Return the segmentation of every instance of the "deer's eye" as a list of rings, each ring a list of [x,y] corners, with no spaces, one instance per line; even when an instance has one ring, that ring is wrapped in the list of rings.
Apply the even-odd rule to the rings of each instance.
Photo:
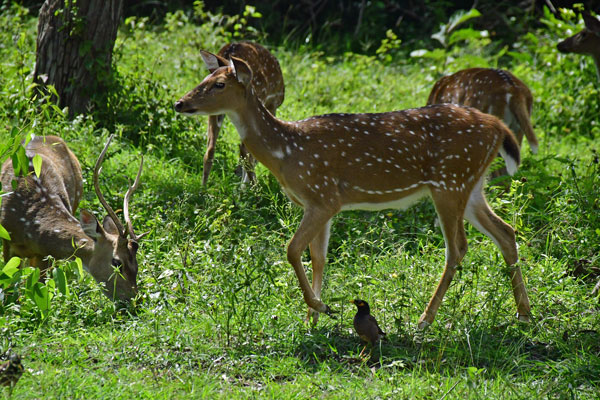
[[[224,88],[225,86],[226,85],[222,82],[216,82],[214,85],[215,88],[220,89]]]

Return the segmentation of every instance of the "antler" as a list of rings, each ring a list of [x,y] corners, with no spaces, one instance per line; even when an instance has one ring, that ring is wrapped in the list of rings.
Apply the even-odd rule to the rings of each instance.
[[[100,202],[106,210],[110,217],[111,217],[117,228],[121,237],[125,238],[127,234],[121,222],[114,211],[108,204],[105,199],[100,190],[98,179],[101,169],[101,165],[103,161],[105,154],[114,135],[113,133],[109,138],[96,163],[94,169],[93,176],[93,180],[95,191]]]
[[[132,223],[129,214],[129,201],[131,196],[138,186],[142,171],[143,167],[143,155],[142,155],[139,169],[133,185],[129,187],[125,195],[123,208],[124,216],[128,229],[130,236],[133,240],[138,241],[142,238],[150,232],[145,232],[138,236],[134,232]]]

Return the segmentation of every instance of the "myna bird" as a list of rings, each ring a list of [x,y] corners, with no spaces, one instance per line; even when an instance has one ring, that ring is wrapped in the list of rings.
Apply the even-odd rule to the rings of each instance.
[[[6,355],[6,361],[0,361],[0,385],[5,386],[9,386],[11,393],[13,388],[20,378],[24,370],[21,360],[20,356],[14,353],[10,352]]]
[[[357,306],[357,312],[354,318],[353,323],[355,329],[360,338],[373,346],[378,342],[381,337],[385,335],[385,334],[378,325],[377,321],[370,313],[370,309],[369,305],[365,300],[355,299],[349,301]],[[366,348],[366,344],[360,354],[361,356]]]

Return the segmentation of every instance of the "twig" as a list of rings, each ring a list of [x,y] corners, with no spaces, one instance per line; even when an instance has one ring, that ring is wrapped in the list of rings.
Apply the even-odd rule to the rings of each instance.
[[[454,384],[440,399],[441,400],[442,400],[456,387],[459,382],[458,379]]]

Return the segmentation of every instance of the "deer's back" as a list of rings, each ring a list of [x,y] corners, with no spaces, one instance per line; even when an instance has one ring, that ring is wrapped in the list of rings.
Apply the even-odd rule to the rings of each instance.
[[[11,193],[3,197],[0,215],[0,222],[11,234],[11,247],[22,257],[52,254],[49,249],[44,248],[44,243],[67,221],[76,223],[78,228],[78,221],[73,215],[81,199],[83,182],[81,168],[77,159],[62,139],[54,136],[32,138],[26,149],[26,154],[29,161],[29,173],[25,176],[16,177],[11,160],[7,160],[2,166],[1,180],[3,190]],[[41,176],[37,177],[33,171],[32,159],[37,154],[42,157]],[[13,189],[13,181],[17,182]]]
[[[242,59],[248,64],[252,71],[252,85],[257,96],[261,101],[271,112],[282,104],[284,99],[284,84],[283,77],[278,60],[264,47],[256,43],[248,42],[227,43],[217,54],[225,58],[234,57]]]

